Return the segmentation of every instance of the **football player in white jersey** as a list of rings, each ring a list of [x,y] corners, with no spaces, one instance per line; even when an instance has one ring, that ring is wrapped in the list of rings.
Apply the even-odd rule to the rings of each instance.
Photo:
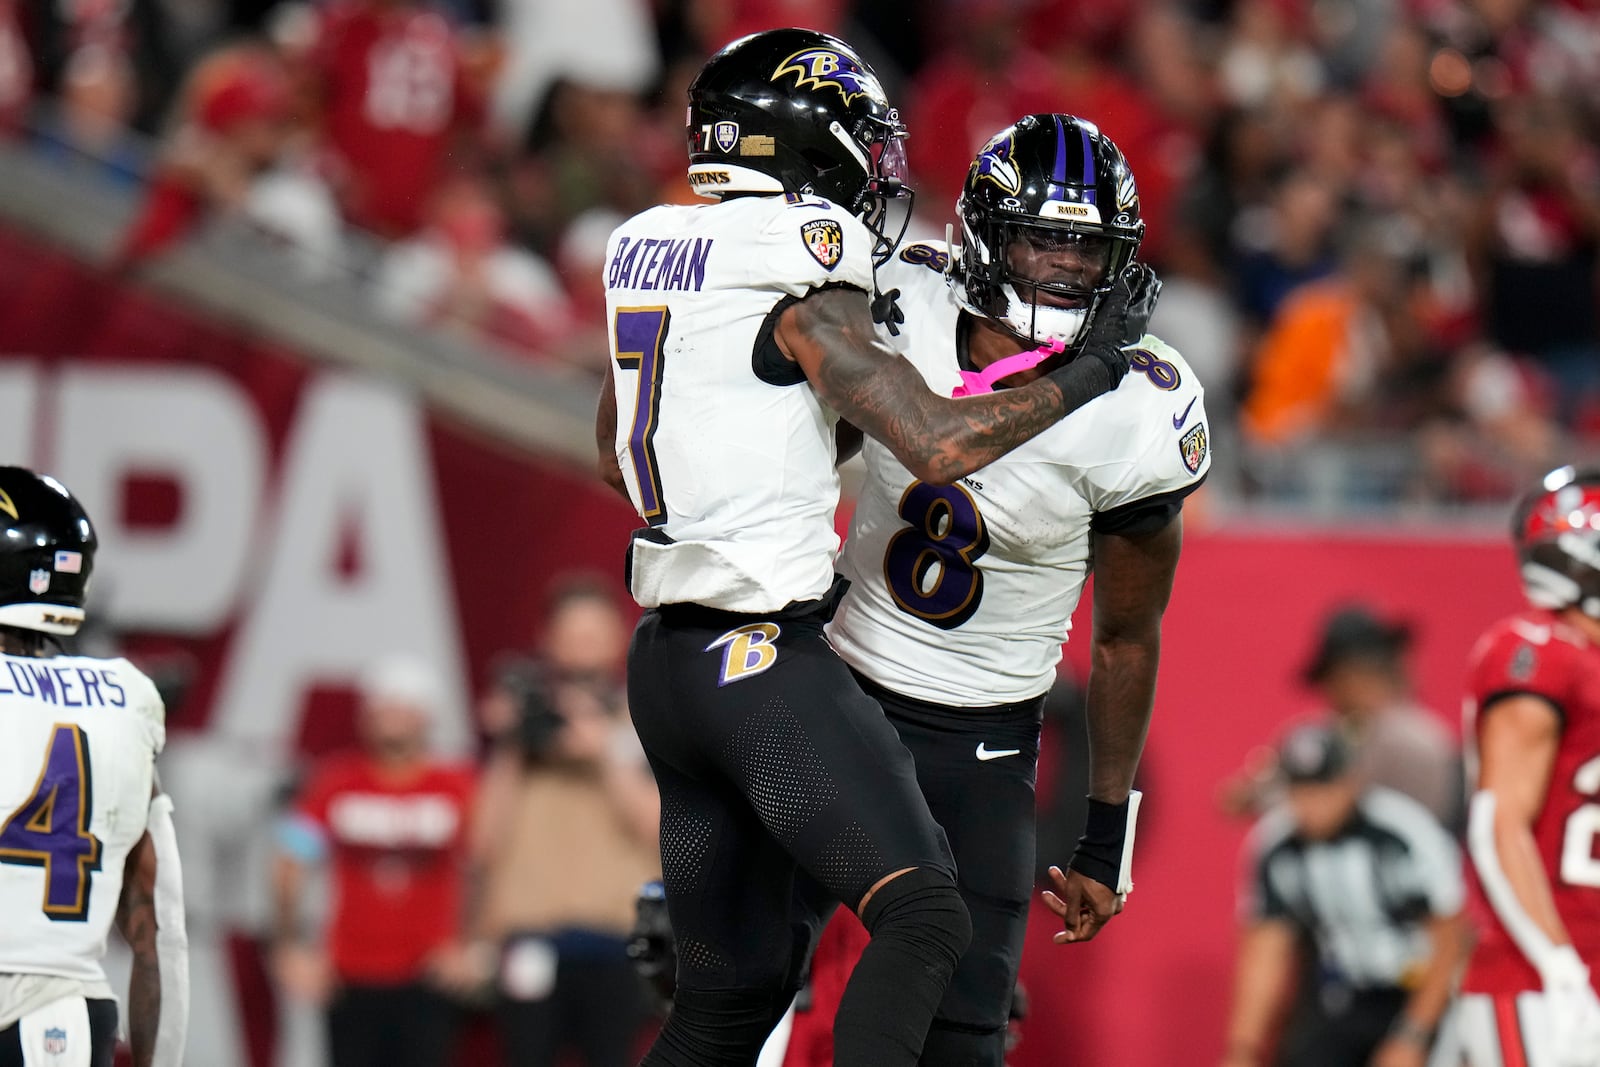
[[[1119,148],[1092,124],[1066,114],[1030,115],[998,133],[976,156],[958,202],[962,243],[912,243],[879,271],[880,287],[897,290],[904,323],[895,342],[937,392],[1015,388],[1078,354],[1115,286],[1131,276],[1139,293],[1127,339],[1132,369],[1118,387],[1005,457],[950,485],[929,484],[875,440],[864,443],[867,474],[838,569],[852,584],[826,634],[911,749],[923,792],[950,841],[975,934],[940,1007],[920,1063],[940,1067],[999,1067],[1035,869],[1034,784],[1042,709],[1084,582],[1095,573],[1093,653],[1087,693],[1091,766],[1088,829],[1046,901],[1065,920],[1056,942],[1088,940],[1118,910],[1127,891],[1137,797],[1131,790],[1153,704],[1161,626],[1181,547],[1181,502],[1205,479],[1210,461],[1202,386],[1176,350],[1141,331],[1160,285],[1135,259],[1144,230],[1134,178]]]
[[[893,250],[882,220],[888,200],[901,192],[904,130],[873,74],[845,42],[808,30],[773,30],[739,40],[711,59],[689,88],[690,183],[714,204],[656,207],[622,224],[609,241],[605,273],[613,352],[596,426],[604,473],[648,522],[628,549],[629,587],[645,611],[629,652],[629,708],[661,789],[664,884],[679,957],[675,1006],[644,1064],[747,1067],[793,996],[811,932],[794,917],[791,890],[800,869],[860,915],[873,938],[856,969],[835,1023],[835,1062],[843,1067],[898,1067],[915,1063],[935,1009],[969,934],[946,842],[919,791],[908,752],[823,638],[822,627],[837,601],[835,423],[840,416],[884,443],[920,480],[943,486],[993,461],[1123,380],[1129,361],[1120,344],[1129,292],[1113,288],[1078,357],[1024,387],[958,401],[931,391],[915,368],[891,349],[873,317],[874,264]]]
[[[0,1014],[0,1067],[112,1067],[119,1009],[102,968],[108,932],[114,921],[134,953],[126,1018],[134,1067],[174,1067],[181,1063],[187,1020],[187,954],[179,867],[168,799],[156,788],[154,760],[164,741],[164,708],[152,682],[128,661],[63,655],[54,640],[78,630],[98,542],[84,510],[60,483],[19,467],[0,467],[0,737]]]

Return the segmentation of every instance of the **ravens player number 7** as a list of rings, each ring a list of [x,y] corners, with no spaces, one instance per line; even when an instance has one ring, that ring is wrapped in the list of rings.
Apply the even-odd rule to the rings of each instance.
[[[748,36],[713,56],[688,89],[689,181],[711,204],[655,207],[622,224],[608,243],[605,278],[613,346],[596,428],[603,476],[628,495],[645,524],[628,546],[628,584],[644,612],[629,652],[629,709],[661,790],[663,878],[679,956],[675,1005],[644,1064],[748,1067],[796,991],[810,942],[791,895],[798,870],[860,916],[873,937],[854,972],[834,1025],[838,1067],[908,1067],[918,1059],[930,1020],[970,933],[947,843],[919,791],[909,754],[822,635],[836,602],[834,513],[840,498],[833,427],[841,416],[879,440],[924,484],[945,486],[1009,452],[1124,380],[1130,359],[1120,344],[1130,292],[1112,285],[1077,357],[1020,388],[957,400],[930,390],[918,370],[889,347],[873,316],[874,266],[892,251],[884,204],[904,192],[904,128],[873,72],[845,42],[810,30],[782,29]]]
[[[153,683],[127,660],[61,655],[56,640],[79,630],[98,541],[84,509],[59,482],[21,468],[0,466],[0,737],[0,981],[0,1067],[112,1067],[119,1011],[102,967],[108,931],[115,923],[133,951],[127,1025],[134,1067],[177,1067],[182,1061],[188,1011],[187,954],[180,872],[169,799],[157,788],[154,761],[164,742],[164,709]]]

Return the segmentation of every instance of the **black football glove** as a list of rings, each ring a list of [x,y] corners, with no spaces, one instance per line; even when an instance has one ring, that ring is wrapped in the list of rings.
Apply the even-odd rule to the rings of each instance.
[[[1133,297],[1130,272],[1125,274],[1102,300],[1077,357],[1048,374],[1062,391],[1067,414],[1096,397],[1117,387],[1129,369],[1129,357],[1122,347],[1129,328],[1130,305]]]
[[[905,322],[905,316],[898,304],[900,289],[896,288],[877,295],[872,299],[870,307],[874,322],[886,326],[892,337],[899,335],[899,326]]]
[[[1126,316],[1126,329],[1122,338],[1123,344],[1134,344],[1148,332],[1149,323],[1155,309],[1162,287],[1162,281],[1151,267],[1142,263],[1134,263],[1124,275],[1129,284],[1130,298]]]

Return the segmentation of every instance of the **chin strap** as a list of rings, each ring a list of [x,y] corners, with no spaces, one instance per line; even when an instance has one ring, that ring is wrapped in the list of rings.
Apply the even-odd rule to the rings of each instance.
[[[962,384],[955,387],[951,395],[956,398],[991,392],[995,382],[1017,372],[1029,369],[1064,351],[1064,342],[1055,340],[1029,351],[1015,354],[1001,359],[978,371],[959,370]]]

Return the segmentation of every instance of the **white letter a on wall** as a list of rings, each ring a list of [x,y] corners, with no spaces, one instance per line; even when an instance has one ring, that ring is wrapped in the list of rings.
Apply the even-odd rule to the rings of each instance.
[[[305,692],[314,684],[351,684],[373,661],[397,653],[419,656],[436,670],[447,694],[446,706],[438,709],[433,740],[444,753],[465,753],[470,733],[464,707],[465,681],[454,601],[421,405],[411,394],[388,385],[328,374],[308,383],[284,454],[276,506],[264,509],[270,535],[253,594],[245,603],[213,709],[212,728],[229,737],[286,747],[295,741]]]

